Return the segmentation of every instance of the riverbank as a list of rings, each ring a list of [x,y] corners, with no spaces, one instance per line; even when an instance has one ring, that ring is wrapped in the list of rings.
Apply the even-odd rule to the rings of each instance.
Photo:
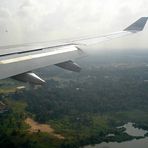
[[[122,126],[118,127],[119,128],[124,127],[126,129],[125,132],[126,133],[131,136],[142,137],[139,139],[134,139],[129,141],[119,142],[121,143],[117,142],[103,142],[99,144],[97,144],[93,146],[89,145],[84,147],[87,148],[120,148],[118,147],[123,148],[132,148],[130,147],[139,148],[147,148],[148,146],[148,137],[145,137],[145,136],[148,132],[148,131],[140,129],[141,128],[134,127],[135,124],[130,122]]]
[[[97,144],[93,146],[89,145],[90,146],[86,146],[83,148],[147,148],[148,146],[148,137],[141,139],[136,140],[138,139],[131,140],[133,141],[128,141],[120,143],[116,142],[110,142],[108,143],[104,142],[100,144]]]

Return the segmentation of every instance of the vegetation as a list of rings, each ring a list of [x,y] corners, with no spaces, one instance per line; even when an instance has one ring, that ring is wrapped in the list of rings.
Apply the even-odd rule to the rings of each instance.
[[[148,70],[145,64],[121,64],[115,62],[114,64],[106,64],[89,66],[78,75],[70,72],[59,72],[59,69],[54,69],[50,74],[50,78],[49,80],[46,75],[47,83],[44,87],[36,88],[30,88],[23,91],[15,91],[8,94],[8,90],[0,93],[3,93],[1,99],[9,108],[9,111],[3,114],[0,114],[0,147],[42,147],[65,147],[69,148],[74,147],[74,148],[89,144],[99,143],[103,141],[109,142],[110,141],[115,141],[120,142],[137,138],[126,134],[124,128],[117,128],[125,123],[130,122],[135,123],[135,127],[139,127],[148,130],[148,92],[147,94],[148,86]],[[28,116],[40,123],[50,124],[54,128],[56,133],[64,136],[64,139],[59,139],[50,134],[38,131],[37,133],[28,133],[29,126],[24,122]]]

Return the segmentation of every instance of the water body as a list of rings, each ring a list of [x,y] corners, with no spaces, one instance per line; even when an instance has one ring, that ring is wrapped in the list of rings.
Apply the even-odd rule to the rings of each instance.
[[[135,136],[144,136],[148,131],[137,128],[136,128],[132,125],[134,124],[130,122],[126,124],[122,127],[125,127],[126,129],[126,131],[125,131],[128,135]]]
[[[87,146],[84,148],[148,148],[148,136],[147,138],[136,140],[134,140],[126,142],[119,143],[115,142],[111,142],[107,143],[104,142],[100,144],[98,144],[94,146]]]
[[[136,139],[130,141],[118,143],[119,142],[108,142],[110,143],[102,142],[101,144],[97,144],[93,146],[90,145],[85,147],[86,148],[148,148],[148,137],[145,138],[136,140]],[[129,135],[136,136],[145,136],[143,135],[147,133],[147,131],[141,129],[135,128],[133,127],[133,123],[128,123],[123,126],[124,127],[126,128],[126,130],[125,133],[126,131]]]

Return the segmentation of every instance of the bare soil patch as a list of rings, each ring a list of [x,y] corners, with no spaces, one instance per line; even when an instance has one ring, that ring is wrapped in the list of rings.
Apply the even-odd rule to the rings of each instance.
[[[49,127],[51,126],[47,124],[41,124],[37,122],[30,118],[28,118],[24,121],[30,126],[29,132],[40,132],[38,131],[43,132],[45,132],[50,134],[60,139],[64,139],[64,137],[62,135],[54,133],[55,132],[53,128]]]

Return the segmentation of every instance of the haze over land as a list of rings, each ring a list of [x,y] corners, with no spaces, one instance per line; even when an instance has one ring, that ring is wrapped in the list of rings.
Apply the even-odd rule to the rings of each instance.
[[[76,61],[84,68],[79,74],[60,69],[53,66],[41,69],[36,71],[47,81],[47,84],[41,87],[34,87],[36,88],[29,87],[23,83],[18,83],[13,80],[6,80],[0,81],[0,100],[4,104],[0,106],[1,111],[0,118],[0,147],[5,147],[11,145],[11,148],[24,146],[33,147],[38,147],[69,148],[78,147],[91,144],[97,144],[103,142],[120,142],[135,139],[147,138],[148,134],[147,133],[142,136],[134,136],[128,135],[123,127],[117,128],[128,122],[133,122],[134,126],[148,131],[148,96],[147,92],[148,86],[148,52],[147,50],[139,51],[139,50],[133,54],[131,51],[103,53],[80,60]],[[27,89],[19,90],[13,88],[19,86],[21,85],[25,85]],[[31,121],[26,124],[27,117]],[[29,132],[34,129],[33,133]],[[51,132],[48,132],[50,127]],[[47,133],[45,130],[47,128]]]

